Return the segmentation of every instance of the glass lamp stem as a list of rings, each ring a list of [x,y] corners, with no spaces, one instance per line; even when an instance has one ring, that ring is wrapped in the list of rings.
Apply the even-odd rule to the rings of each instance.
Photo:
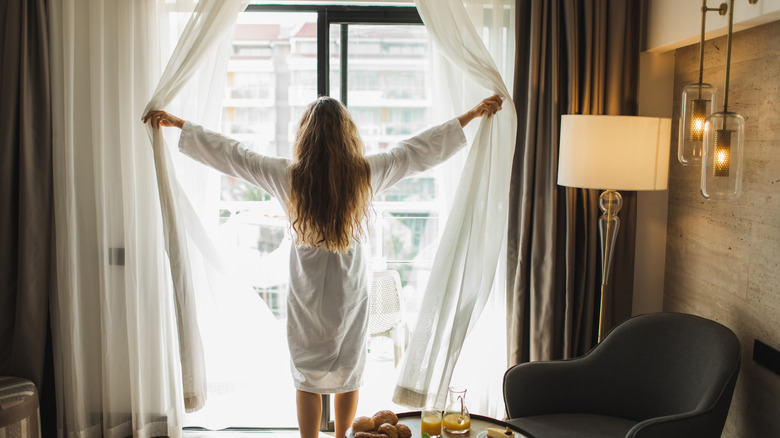
[[[618,230],[619,230],[620,221],[617,215],[622,206],[622,196],[616,190],[605,190],[600,196],[599,204],[602,214],[599,220],[599,224],[602,252],[602,277],[600,303],[599,325],[598,334],[598,343],[602,340],[605,315],[606,293],[606,287],[608,280],[614,247]]]

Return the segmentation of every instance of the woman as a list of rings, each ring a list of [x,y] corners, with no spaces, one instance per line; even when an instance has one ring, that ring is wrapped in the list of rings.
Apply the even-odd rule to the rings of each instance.
[[[321,394],[334,393],[336,437],[343,437],[354,419],[365,362],[369,307],[368,298],[368,276],[363,248],[364,223],[367,218],[373,194],[380,193],[402,179],[446,160],[465,145],[464,127],[476,117],[491,116],[501,109],[501,98],[494,96],[482,101],[470,111],[441,125],[431,128],[387,151],[364,157],[363,145],[353,121],[346,108],[336,99],[321,97],[308,106],[302,117],[293,147],[293,159],[263,156],[245,148],[235,141],[162,111],[151,111],[142,118],[156,129],[166,125],[182,129],[179,149],[191,157],[224,173],[257,185],[278,199],[286,209],[295,243],[290,255],[290,276],[287,306],[287,333],[293,378],[295,383],[298,420],[301,438],[317,438],[321,411]]]

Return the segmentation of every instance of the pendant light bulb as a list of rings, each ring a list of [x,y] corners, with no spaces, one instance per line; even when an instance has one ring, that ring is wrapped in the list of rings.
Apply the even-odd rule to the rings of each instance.
[[[679,125],[678,148],[678,161],[684,165],[698,165],[701,161],[705,122],[707,117],[711,114],[717,106],[717,90],[714,86],[704,83],[688,84],[683,90],[681,112],[682,116]]]
[[[742,187],[743,159],[744,127],[744,119],[741,115],[731,112],[718,112],[709,117],[705,126],[701,179],[701,193],[706,199],[721,200],[735,200],[741,195]]]
[[[716,177],[728,177],[730,164],[730,152],[731,136],[734,131],[725,129],[715,131],[715,153],[713,167],[713,175]]]
[[[697,99],[692,101],[691,120],[691,130],[690,134],[691,140],[699,142],[703,140],[704,127],[707,115],[707,108],[709,101],[702,99]]]

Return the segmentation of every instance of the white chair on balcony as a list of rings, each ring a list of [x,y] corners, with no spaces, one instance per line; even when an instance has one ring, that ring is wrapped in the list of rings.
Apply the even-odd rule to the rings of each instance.
[[[392,340],[394,348],[394,363],[397,367],[408,340],[407,326],[403,319],[403,306],[401,294],[401,282],[399,274],[395,271],[387,270],[374,272],[370,294],[369,336],[373,337],[384,336]]]

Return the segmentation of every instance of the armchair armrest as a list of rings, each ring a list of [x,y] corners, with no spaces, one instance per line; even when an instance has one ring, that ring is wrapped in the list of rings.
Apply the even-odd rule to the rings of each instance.
[[[508,418],[567,412],[593,412],[593,400],[599,398],[599,389],[592,376],[592,369],[586,356],[577,359],[525,363],[514,366],[505,372],[503,389]]]
[[[626,438],[690,438],[719,436],[723,426],[722,424],[718,424],[717,418],[705,411],[697,411],[685,413],[653,418],[640,422],[631,429],[626,436]]]
[[[731,398],[739,371],[739,359],[737,365],[733,370],[726,384],[719,392],[714,403],[710,405],[701,405],[692,411],[660,417],[650,418],[635,425],[626,436],[626,438],[683,438],[712,437],[721,436],[731,402]]]

